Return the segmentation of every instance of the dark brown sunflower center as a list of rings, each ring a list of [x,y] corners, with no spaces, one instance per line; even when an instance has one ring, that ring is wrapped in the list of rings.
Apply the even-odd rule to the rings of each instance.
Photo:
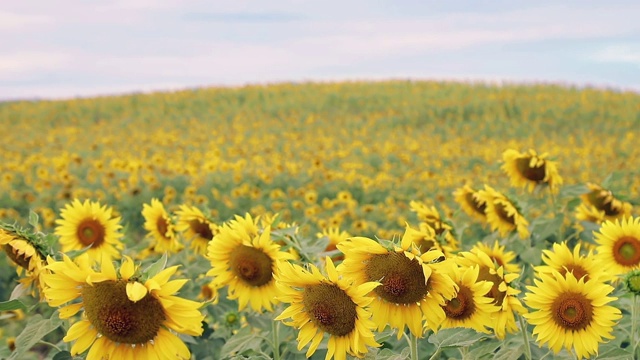
[[[544,163],[538,167],[531,167],[530,164],[531,157],[527,157],[525,158],[521,158],[516,161],[516,165],[520,174],[527,179],[539,183],[544,180],[546,171],[546,164]]]
[[[156,221],[156,226],[157,230],[162,237],[167,238],[168,225],[167,221],[163,216],[159,216]]]
[[[3,249],[9,258],[16,264],[23,268],[28,270],[29,268],[29,264],[31,257],[30,257],[25,254],[19,254],[17,250],[12,246],[9,244],[4,244]]]
[[[128,299],[126,292],[126,281],[104,281],[91,285],[84,285],[81,291],[86,315],[89,321],[100,334],[115,342],[130,344],[142,344],[154,339],[166,317],[161,302],[149,294],[135,303]]]
[[[577,330],[582,330],[591,324],[593,316],[593,307],[590,301],[582,294],[570,292],[566,292],[559,295],[551,305],[551,310],[552,316],[556,324],[564,329]]]
[[[250,286],[259,287],[269,283],[273,277],[273,261],[269,256],[259,249],[243,245],[241,245],[234,248],[230,255],[230,260],[229,262],[232,272]]]
[[[424,253],[432,249],[436,246],[436,244],[433,240],[425,238],[421,238],[423,239],[419,239],[418,244],[417,244],[419,249],[421,253]]]
[[[484,216],[486,208],[486,204],[479,201],[475,198],[473,193],[468,193],[465,195],[465,199],[470,207],[476,212]]]
[[[504,221],[510,224],[515,225],[516,225],[515,218],[515,216],[508,213],[506,205],[503,204],[499,202],[495,204],[495,211],[499,218]]]
[[[207,223],[200,220],[192,220],[188,223],[192,231],[197,234],[201,237],[209,240],[213,239],[214,235],[210,227]]]
[[[95,219],[85,219],[77,226],[77,236],[79,240],[82,244],[86,246],[93,245],[93,248],[99,247],[105,240],[105,228],[103,224],[99,221]]]
[[[590,192],[587,196],[588,199],[591,204],[592,205],[599,210],[604,211],[607,216],[615,216],[619,215],[621,210],[620,201],[614,198],[611,192],[607,190],[597,190],[597,189]]]
[[[470,318],[474,314],[476,307],[471,289],[464,285],[461,285],[457,294],[455,298],[453,298],[447,302],[445,306],[442,307],[447,317],[457,320],[464,320]]]
[[[365,267],[365,271],[368,281],[378,281],[382,284],[374,290],[377,295],[390,302],[400,304],[408,304],[420,302],[426,296],[427,292],[426,280],[422,268],[417,259],[409,259],[404,254],[395,252],[390,253],[374,255],[369,260]]]
[[[477,280],[478,281],[486,280],[492,283],[492,287],[484,296],[494,299],[494,304],[498,306],[502,306],[503,301],[506,295],[506,292],[500,292],[499,287],[500,283],[504,282],[504,279],[500,278],[497,274],[492,274],[489,268],[485,266],[481,266],[479,272]]]
[[[589,276],[587,271],[581,266],[576,264],[570,264],[563,266],[563,268],[558,271],[562,274],[561,275],[566,277],[567,272],[571,272],[578,281],[584,277],[585,282],[589,280]]]
[[[617,263],[626,266],[634,266],[640,263],[640,240],[634,237],[630,236],[622,236],[615,242],[613,250],[613,255]]]
[[[357,318],[356,305],[347,293],[334,284],[321,283],[316,285],[309,286],[305,288],[302,301],[306,312],[314,324],[323,331],[335,336],[345,336],[351,333],[355,329]]]

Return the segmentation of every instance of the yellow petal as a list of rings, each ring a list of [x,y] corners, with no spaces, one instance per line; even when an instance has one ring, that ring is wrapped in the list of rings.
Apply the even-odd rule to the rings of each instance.
[[[146,296],[147,292],[148,292],[146,287],[142,284],[138,282],[129,282],[126,286],[126,290],[127,296],[131,301],[136,302],[140,300]]]
[[[135,271],[135,267],[133,262],[131,258],[125,255],[123,264],[122,265],[120,269],[120,274],[122,278],[122,279],[127,280],[132,277]]]

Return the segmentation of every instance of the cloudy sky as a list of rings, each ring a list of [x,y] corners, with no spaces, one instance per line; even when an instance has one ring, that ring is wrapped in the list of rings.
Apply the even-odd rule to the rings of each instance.
[[[223,85],[237,85],[286,81],[386,79],[390,78],[525,82],[551,82],[582,86],[597,86],[640,91],[640,0],[539,1],[477,0],[420,1],[330,0],[317,1],[283,0],[260,1],[256,0],[214,1],[200,0],[34,0],[16,1],[0,0],[0,99],[33,98],[58,98]]]

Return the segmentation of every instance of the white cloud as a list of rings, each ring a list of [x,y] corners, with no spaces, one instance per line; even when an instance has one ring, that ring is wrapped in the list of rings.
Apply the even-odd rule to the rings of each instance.
[[[0,11],[0,30],[18,30],[39,25],[51,23],[52,21],[51,17],[44,15],[24,14],[16,13],[12,12]]]
[[[626,63],[634,64],[640,67],[640,44],[619,44],[607,46],[595,53],[592,58],[596,61],[601,62]]]
[[[25,74],[30,74],[54,71],[64,69],[69,67],[73,58],[70,54],[65,53],[30,51],[32,52],[19,52],[8,54],[0,54],[0,79],[6,79],[6,80],[19,78]]]

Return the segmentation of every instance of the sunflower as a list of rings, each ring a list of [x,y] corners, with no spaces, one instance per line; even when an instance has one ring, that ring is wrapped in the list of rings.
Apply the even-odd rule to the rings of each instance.
[[[525,153],[521,153],[513,149],[508,149],[502,155],[504,163],[501,167],[509,177],[511,182],[512,186],[526,188],[529,192],[533,192],[536,187],[540,185],[547,185],[553,193],[557,192],[559,186],[563,181],[558,172],[555,162],[547,159],[548,153],[539,154],[532,149]]]
[[[444,259],[444,255],[441,251],[433,250],[420,254],[410,236],[404,236],[401,246],[388,249],[372,239],[361,237],[355,237],[341,243],[337,246],[345,255],[345,260],[337,267],[344,276],[353,280],[356,285],[378,280],[382,285],[372,291],[373,300],[371,307],[373,315],[372,319],[377,325],[378,330],[384,329],[387,325],[398,330],[398,338],[403,334],[405,326],[417,337],[422,337],[424,325],[422,320],[426,318],[427,326],[436,332],[446,316],[440,306],[455,295],[456,287],[449,275],[455,265],[451,260],[445,260],[436,264],[436,260]],[[405,233],[410,231],[408,226]]]
[[[280,246],[271,240],[270,227],[259,229],[257,225],[259,221],[248,214],[243,218],[239,216],[223,225],[217,235],[210,241],[206,255],[213,267],[207,272],[207,276],[212,276],[214,286],[219,287],[228,286],[228,299],[238,299],[239,310],[243,309],[249,304],[256,312],[264,308],[269,311],[273,311],[273,305],[276,301],[277,290],[274,278],[277,274],[279,262],[294,258],[291,254],[280,250]]]
[[[431,250],[436,250],[442,252],[446,255],[448,255],[443,249],[443,248],[437,240],[435,230],[425,222],[420,222],[417,230],[406,225],[406,229],[403,235],[403,239],[406,238],[416,246],[421,253],[424,253]]]
[[[590,222],[599,225],[606,220],[606,215],[604,210],[598,210],[595,206],[588,204],[582,203],[577,207],[575,211],[575,215],[576,219],[580,222]],[[579,232],[585,230],[581,223],[576,224],[576,228]]]
[[[446,316],[442,324],[442,328],[453,328],[460,327],[473,329],[479,332],[489,333],[488,327],[492,326],[494,314],[499,311],[498,307],[493,305],[494,299],[483,296],[492,290],[492,283],[488,281],[478,281],[479,271],[479,265],[463,268],[454,267],[452,277],[454,282],[458,288],[457,294],[452,298],[448,300],[441,306]]]
[[[605,219],[612,220],[619,218],[631,216],[632,205],[629,203],[616,198],[610,190],[604,188],[599,185],[591,183],[585,184],[590,191],[580,196],[583,202],[584,203],[593,206],[598,210],[604,212]]]
[[[61,219],[56,220],[56,226],[54,233],[59,236],[59,241],[62,247],[62,252],[67,252],[75,250],[80,250],[89,247],[85,253],[81,255],[89,258],[93,260],[100,260],[104,254],[111,258],[120,258],[120,252],[123,248],[123,244],[119,240],[124,235],[120,232],[122,227],[119,223],[121,219],[119,216],[112,216],[113,209],[105,205],[101,206],[99,202],[93,202],[86,200],[81,203],[79,199],[74,199],[71,204],[68,204],[60,211]]]
[[[317,237],[320,238],[326,237],[328,239],[328,243],[325,249],[325,252],[328,252],[337,250],[337,245],[343,241],[353,236],[345,230],[340,230],[339,228],[335,227],[324,228],[323,231],[316,234]],[[332,256],[332,260],[338,261],[344,259],[343,254],[336,254]]]
[[[297,338],[299,351],[310,343],[305,357],[310,357],[317,349],[326,334],[328,335],[327,353],[325,359],[345,360],[347,353],[353,356],[361,357],[368,352],[368,348],[381,346],[375,341],[372,329],[376,326],[370,319],[371,313],[366,307],[373,299],[366,295],[381,284],[374,282],[367,282],[357,286],[339,275],[331,259],[327,257],[325,262],[326,278],[314,264],[309,264],[309,271],[288,262],[280,262],[276,283],[280,291],[279,300],[290,305],[274,319],[282,320],[285,324],[300,329]],[[283,321],[290,317],[291,321]]]
[[[626,273],[632,270],[640,268],[640,218],[629,217],[625,219],[612,221],[605,221],[600,228],[599,232],[595,233],[595,240],[598,245],[596,249],[596,257],[600,260],[602,265],[614,276]]]
[[[520,314],[526,313],[526,309],[522,305],[517,296],[521,292],[510,285],[520,274],[507,272],[503,266],[498,264],[487,254],[476,248],[468,252],[461,252],[455,260],[463,268],[478,266],[479,269],[477,281],[489,281],[492,285],[488,292],[483,295],[493,300],[492,304],[498,307],[498,311],[493,314],[492,321],[492,326],[496,335],[500,339],[504,339],[507,332],[512,333],[518,331],[514,312]]]
[[[535,266],[536,273],[546,273],[550,275],[554,272],[558,272],[564,276],[570,271],[574,276],[578,280],[584,277],[584,281],[600,278],[601,281],[611,280],[607,274],[604,266],[600,264],[590,251],[587,255],[580,255],[581,244],[577,244],[571,251],[565,242],[553,244],[553,250],[542,250],[542,260],[545,265]]]
[[[177,271],[178,266],[167,268],[155,274],[138,274],[132,260],[126,256],[117,273],[115,267],[108,257],[104,255],[99,271],[91,269],[86,258],[79,259],[75,263],[65,255],[62,261],[56,261],[49,257],[47,268],[50,272],[42,275],[45,298],[51,307],[59,307],[60,318],[67,319],[83,311],[81,318],[70,327],[62,341],[68,342],[75,341],[70,350],[72,356],[83,353],[89,349],[85,359],[115,359],[132,360],[142,358],[171,359],[190,359],[190,352],[176,333],[198,336],[202,333],[202,321],[204,317],[199,310],[202,304],[181,298],[174,294],[189,280],[185,279],[169,281],[170,277]]]
[[[150,205],[148,204],[143,204],[142,214],[145,220],[144,224],[144,228],[148,231],[148,235],[154,239],[153,249],[157,252],[163,252],[176,253],[181,250],[183,246],[179,243],[174,230],[174,226],[170,217],[165,209],[163,204],[157,199],[153,198]]]
[[[569,352],[573,348],[578,358],[588,357],[598,352],[599,343],[603,342],[603,338],[614,339],[611,333],[618,319],[622,317],[620,310],[607,304],[617,299],[608,296],[615,288],[596,279],[590,279],[586,282],[584,277],[578,281],[571,271],[563,275],[555,270],[552,274],[544,273],[539,274],[541,279],[534,279],[535,286],[527,286],[528,292],[524,298],[524,302],[535,311],[522,315],[534,326],[533,333],[541,345],[545,343],[557,354],[564,346]]]
[[[521,269],[517,263],[513,262],[516,258],[516,254],[511,251],[505,251],[506,246],[501,246],[496,239],[492,247],[491,247],[481,242],[477,242],[470,251],[473,252],[480,251],[484,253],[489,256],[489,258],[499,266],[503,266],[505,268],[505,272],[510,273],[520,273]]]
[[[208,244],[218,232],[218,226],[212,222],[203,214],[201,210],[196,207],[187,205],[181,205],[176,213],[178,219],[175,228],[176,231],[182,233],[187,240],[191,241],[190,248],[199,254],[204,255],[206,254]]]
[[[454,199],[461,207],[464,212],[471,217],[480,221],[485,222],[486,220],[486,201],[485,201],[479,197],[477,191],[468,185],[464,185],[463,187],[459,188],[453,193]]]
[[[419,220],[425,223],[435,230],[436,236],[441,237],[443,236],[446,244],[441,244],[445,247],[449,247],[445,250],[452,251],[456,251],[458,248],[458,241],[455,236],[455,232],[453,227],[449,221],[444,219],[443,218],[435,206],[430,207],[423,203],[418,201],[411,201],[410,203],[411,211],[415,212]]]
[[[516,204],[514,203],[503,194],[495,190],[486,184],[485,189],[478,191],[478,195],[487,205],[486,209],[487,219],[492,231],[497,231],[503,237],[516,230],[521,239],[525,239],[529,237],[528,222],[521,213]]]
[[[21,276],[24,275],[19,281],[25,288],[31,288],[32,295],[37,287],[42,296],[39,278],[46,264],[45,259],[49,253],[46,249],[45,245],[42,240],[32,233],[12,225],[0,224],[0,245],[9,258],[16,266],[17,275]]]

